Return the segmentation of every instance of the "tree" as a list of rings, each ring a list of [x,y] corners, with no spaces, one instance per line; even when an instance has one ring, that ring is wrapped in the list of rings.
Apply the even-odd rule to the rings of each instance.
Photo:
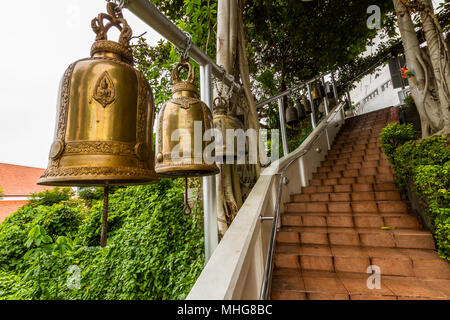
[[[393,0],[398,20],[398,25],[405,51],[407,66],[412,75],[409,79],[412,95],[420,115],[422,127],[422,137],[425,138],[433,134],[444,134],[448,133],[450,129],[449,118],[449,88],[450,78],[449,53],[447,44],[444,40],[442,30],[436,18],[431,0],[412,1],[402,0]],[[414,30],[414,26],[411,14],[418,11],[423,26],[424,34],[428,44],[427,48],[420,48],[419,42],[416,34]]]

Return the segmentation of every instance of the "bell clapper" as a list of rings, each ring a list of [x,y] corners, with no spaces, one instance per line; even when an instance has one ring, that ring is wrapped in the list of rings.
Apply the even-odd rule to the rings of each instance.
[[[108,212],[109,192],[109,185],[106,184],[104,187],[103,207],[102,216],[102,225],[100,243],[100,245],[103,249],[106,245],[107,239],[107,222]]]
[[[185,179],[185,183],[184,198],[184,206],[183,211],[185,215],[191,215],[192,211],[189,205],[188,200],[188,178],[186,175]]]

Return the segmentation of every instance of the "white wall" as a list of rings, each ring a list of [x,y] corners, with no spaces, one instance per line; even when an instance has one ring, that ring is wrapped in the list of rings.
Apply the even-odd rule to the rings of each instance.
[[[350,93],[351,95],[352,103],[359,106],[356,111],[357,114],[362,114],[385,108],[391,106],[395,106],[400,104],[398,92],[403,90],[400,88],[394,90],[388,65],[386,64],[385,66],[378,68],[376,73],[368,75],[362,79]]]

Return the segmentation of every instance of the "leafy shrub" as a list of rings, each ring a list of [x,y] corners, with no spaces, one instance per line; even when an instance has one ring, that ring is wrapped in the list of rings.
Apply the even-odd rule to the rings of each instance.
[[[381,135],[381,142],[383,150],[387,157],[391,159],[396,148],[405,143],[414,139],[416,134],[413,128],[412,124],[404,124],[392,123],[383,129]]]
[[[37,225],[42,225],[47,231],[49,236],[53,239],[57,239],[58,236],[69,236],[73,237],[77,234],[79,227],[85,218],[85,209],[77,202],[73,201],[69,203],[61,203],[50,206],[44,206],[34,207],[27,205],[23,207],[5,219],[0,225],[0,269],[9,270],[17,269],[21,271],[24,267],[23,262],[23,257],[27,251],[25,244],[27,240],[29,231]]]
[[[54,204],[60,203],[60,202],[69,200],[74,194],[74,191],[70,188],[63,188],[61,189],[57,187],[56,188],[32,194],[28,205],[35,207],[42,205],[45,206],[50,206]]]
[[[435,231],[435,235],[437,247],[440,254],[450,260],[450,161],[447,161],[443,166],[439,165],[430,165],[418,166],[414,171],[414,179],[415,189],[427,205],[427,214],[433,219]]]
[[[450,150],[447,140],[442,136],[437,135],[420,141],[412,140],[412,125],[406,125],[392,124],[383,129],[381,137],[382,148],[392,164],[395,172],[396,180],[401,188],[405,190],[409,183],[413,184],[414,191],[426,205],[426,214],[429,215],[433,224],[435,241],[438,251],[443,258],[450,260]]]
[[[415,110],[416,106],[414,100],[412,96],[413,95],[408,95],[404,100],[404,105],[408,108],[414,108]]]
[[[12,215],[0,225],[0,282],[5,279],[4,283],[0,283],[0,299],[182,299],[187,295],[204,266],[202,211],[199,205],[194,206],[192,216],[183,215],[183,183],[179,180],[161,179],[160,184],[122,188],[110,196],[109,215],[108,242],[106,248],[100,248],[99,244],[102,201],[95,202],[91,209],[85,209],[78,200],[64,201],[50,206],[24,207]],[[74,274],[72,270],[80,270],[79,286],[70,287],[66,284]],[[16,285],[12,287],[12,280],[18,280]]]
[[[7,300],[25,300],[31,299],[31,290],[30,285],[23,281],[20,276],[13,272],[9,271],[5,271],[0,269],[0,299]]]

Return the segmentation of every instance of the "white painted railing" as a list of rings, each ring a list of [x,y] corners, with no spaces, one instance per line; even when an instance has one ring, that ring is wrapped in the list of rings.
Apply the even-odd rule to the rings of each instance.
[[[266,261],[271,244],[272,220],[261,219],[261,217],[274,217],[277,202],[280,179],[280,173],[288,164],[293,162],[286,170],[285,176],[289,179],[288,185],[283,183],[280,204],[282,209],[284,203],[288,202],[290,194],[301,193],[301,188],[307,186],[313,174],[324,159],[333,141],[345,120],[343,109],[344,105],[340,104],[334,108],[303,143],[299,148],[265,169],[230,227],[211,257],[187,298],[193,300],[202,300],[215,299],[219,300],[242,299],[258,300],[264,279],[264,271],[266,267]]]

